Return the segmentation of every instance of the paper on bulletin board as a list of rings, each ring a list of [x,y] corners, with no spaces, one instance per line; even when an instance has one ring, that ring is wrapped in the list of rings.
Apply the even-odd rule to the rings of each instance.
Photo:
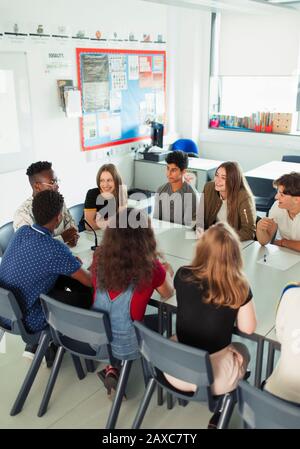
[[[111,140],[116,140],[120,138],[121,136],[121,119],[120,115],[110,116],[110,132]]]
[[[152,57],[150,56],[140,56],[139,59],[139,72],[142,73],[152,73]]]
[[[116,90],[110,92],[110,111],[113,112],[119,112],[121,111],[122,101],[122,96],[120,91]]]
[[[109,113],[103,112],[98,114],[98,129],[99,135],[100,137],[109,136],[110,134],[110,117]]]
[[[164,67],[164,59],[162,55],[157,55],[153,56],[153,72],[161,72],[162,74]]]
[[[93,112],[99,110],[109,110],[109,84],[106,80],[102,82],[89,82],[83,84],[83,107],[85,112]]]
[[[97,129],[96,118],[96,114],[89,114],[83,116],[84,128],[84,138],[87,140],[95,138],[97,135]]]
[[[145,94],[146,109],[146,113],[152,115],[156,114],[155,113],[155,94],[151,93],[147,93],[149,94]]]
[[[128,79],[131,80],[138,80],[139,76],[139,69],[138,56],[136,55],[129,55],[128,58]]]
[[[118,72],[123,71],[123,73],[126,69],[126,59],[125,55],[110,55],[109,58],[109,68],[110,72]]]
[[[126,72],[112,72],[111,75],[111,85],[112,89],[121,90],[127,90],[127,79]]]
[[[293,254],[291,253],[283,252],[278,249],[276,249],[278,250],[271,253],[266,254],[266,256],[258,260],[257,263],[262,265],[267,266],[283,271],[285,271],[297,264],[300,263],[300,255]]]

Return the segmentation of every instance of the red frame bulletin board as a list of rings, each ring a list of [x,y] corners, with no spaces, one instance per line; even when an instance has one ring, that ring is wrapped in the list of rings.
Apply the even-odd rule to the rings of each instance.
[[[142,140],[149,137],[150,129],[144,125],[145,119],[150,116],[159,122],[164,123],[166,115],[166,52],[153,50],[98,49],[90,48],[76,48],[78,84],[81,94],[83,115],[80,119],[80,134],[82,151],[86,151],[118,145]]]

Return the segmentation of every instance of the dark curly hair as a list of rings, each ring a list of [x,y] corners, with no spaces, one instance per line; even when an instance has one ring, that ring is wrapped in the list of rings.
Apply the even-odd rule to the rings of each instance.
[[[124,291],[131,284],[141,290],[151,282],[155,262],[157,258],[156,241],[149,217],[143,212],[132,208],[120,210],[106,229],[100,246],[95,253],[95,262],[93,266],[97,281],[97,288],[104,290]],[[136,220],[132,219],[136,216]]]
[[[47,224],[56,216],[62,211],[64,200],[63,196],[59,192],[50,190],[46,190],[38,193],[34,196],[32,204],[32,210],[35,221],[38,225],[43,226]]]
[[[47,161],[41,161],[33,163],[27,168],[26,174],[29,178],[29,179],[33,178],[36,174],[38,174],[44,171],[47,171],[52,169],[52,163]]]
[[[167,155],[165,160],[167,164],[171,164],[171,163],[175,164],[182,172],[185,169],[187,169],[189,161],[187,153],[182,152],[184,151],[178,150],[176,150],[171,152]]]

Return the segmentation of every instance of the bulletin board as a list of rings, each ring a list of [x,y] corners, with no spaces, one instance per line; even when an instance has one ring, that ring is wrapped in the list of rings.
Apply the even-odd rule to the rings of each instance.
[[[150,119],[161,123],[165,123],[166,51],[109,49],[96,49],[76,48],[77,57],[78,85],[81,92],[82,104],[82,118],[80,118],[81,148],[85,151],[137,141],[150,136],[150,128],[145,122]]]

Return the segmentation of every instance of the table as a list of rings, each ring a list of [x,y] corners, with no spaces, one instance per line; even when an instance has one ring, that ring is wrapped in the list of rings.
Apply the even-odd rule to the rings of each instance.
[[[290,173],[291,171],[300,172],[300,164],[281,161],[272,161],[256,168],[246,172],[245,175],[246,177],[250,177],[266,179],[275,180],[284,174]]]
[[[159,187],[167,182],[166,173],[166,162],[164,161],[156,162],[140,159],[134,161],[134,187],[140,189],[156,192]],[[189,158],[189,163],[188,170],[195,172],[197,175],[196,189],[201,193],[205,184],[214,174],[215,169],[223,162],[221,161],[199,158]]]

